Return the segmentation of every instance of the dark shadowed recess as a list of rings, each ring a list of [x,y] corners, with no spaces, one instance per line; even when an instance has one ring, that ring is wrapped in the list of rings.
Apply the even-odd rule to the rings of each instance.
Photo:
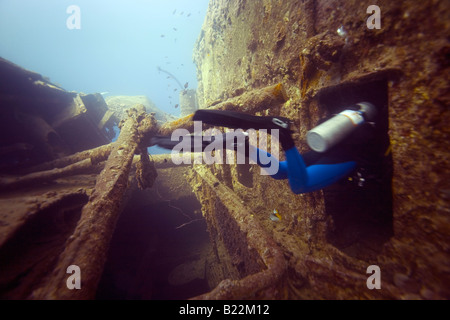
[[[393,234],[392,191],[392,156],[388,131],[388,85],[386,79],[382,78],[349,85],[336,87],[320,95],[319,100],[320,107],[325,109],[329,115],[336,114],[355,103],[367,101],[375,105],[378,111],[378,115],[375,126],[371,128],[371,134],[367,135],[365,131],[356,131],[350,139],[351,143],[345,146],[358,154],[358,167],[352,175],[335,185],[324,189],[326,213],[332,217],[333,222],[328,231],[327,237],[329,242],[347,254],[351,256],[366,260],[374,260],[381,250],[383,245]]]
[[[37,212],[27,220],[24,225],[0,248],[0,299],[27,299],[34,290],[40,287],[56,264],[58,257],[63,251],[67,239],[74,231],[81,214],[81,210],[88,200],[87,194],[74,194],[65,197],[46,208]]]
[[[118,221],[116,229],[112,239],[105,268],[97,292],[96,299],[135,299],[139,300],[148,299],[157,300],[186,299],[210,291],[206,278],[197,278],[187,283],[176,285],[169,283],[169,275],[177,266],[200,258],[200,252],[209,241],[209,235],[206,230],[206,223],[199,212],[201,206],[196,197],[193,195],[176,200],[155,202],[151,205],[140,203],[139,197],[132,196]],[[200,220],[182,226],[182,225],[196,219]],[[185,214],[192,217],[191,221]]]

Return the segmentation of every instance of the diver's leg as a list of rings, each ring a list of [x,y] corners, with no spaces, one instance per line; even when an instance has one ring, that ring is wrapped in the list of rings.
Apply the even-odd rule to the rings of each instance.
[[[270,177],[278,180],[283,179],[288,179],[291,190],[297,194],[309,192],[318,190],[330,185],[338,181],[349,174],[356,167],[356,162],[352,161],[340,163],[313,165],[307,167],[301,155],[295,146],[285,151],[286,159],[287,160],[279,162],[279,171]],[[272,157],[274,161],[278,161],[269,153],[259,149],[249,144],[249,158],[263,168],[266,168],[270,166],[269,164],[262,164],[260,157],[260,153],[264,153],[268,157]]]
[[[346,176],[356,167],[356,162],[347,160],[336,163],[311,165],[307,167],[302,156],[296,148],[289,131],[285,130],[280,132],[280,141],[284,150],[285,150],[287,167],[287,174],[291,190],[296,194],[309,192],[318,190],[334,183]]]
[[[352,161],[332,164],[327,164],[313,165],[306,167],[304,160],[296,148],[294,147],[286,151],[287,172],[290,188],[296,194],[309,192],[318,190],[330,185],[338,181],[349,174],[356,166],[356,162]]]
[[[356,166],[356,162],[351,161],[349,162],[339,163],[335,164],[319,165],[314,165],[307,167],[307,174],[308,180],[307,184],[303,186],[299,185],[291,185],[292,191],[297,194],[315,191],[331,185],[337,182],[349,174],[354,170]]]
[[[291,190],[295,193],[299,193],[295,190],[303,190],[306,186],[309,179],[308,175],[307,168],[303,159],[299,152],[295,146],[294,146],[289,149],[285,151],[287,167],[287,171],[289,183]]]

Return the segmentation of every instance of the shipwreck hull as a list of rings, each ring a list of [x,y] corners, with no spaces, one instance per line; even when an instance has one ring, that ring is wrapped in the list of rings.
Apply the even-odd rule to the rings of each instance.
[[[2,130],[1,151],[12,159],[2,162],[0,184],[0,297],[4,299],[186,298],[199,299],[449,299],[450,294],[448,150],[449,84],[448,1],[401,2],[376,1],[381,10],[382,29],[368,29],[367,5],[357,1],[211,1],[194,53],[199,83],[194,108],[239,111],[254,115],[284,116],[294,121],[294,140],[300,152],[307,152],[306,133],[324,119],[355,103],[368,100],[379,107],[381,121],[377,124],[370,165],[377,179],[368,181],[354,175],[324,190],[298,195],[292,193],[287,182],[261,175],[259,167],[249,164],[188,164],[177,168],[169,155],[147,156],[147,148],[153,135],[169,135],[179,127],[193,132],[192,114],[167,122],[146,113],[143,105],[135,106],[121,116],[121,133],[117,142],[110,143],[114,118],[101,96],[66,92],[43,77],[0,60],[0,94]],[[82,290],[70,290],[66,284],[69,265],[78,265],[82,271]],[[370,289],[368,283],[370,266],[378,266],[381,273],[381,289]],[[137,230],[135,255],[127,265],[126,237]],[[171,247],[164,241],[163,232],[180,237],[172,254],[160,255]],[[190,229],[200,234],[202,227],[207,233],[189,247],[180,245],[188,240]],[[125,291],[111,295],[115,281],[121,282]],[[275,208],[282,217],[277,222],[269,217]],[[37,158],[28,144],[45,151]],[[149,215],[142,219],[137,212],[147,207]],[[129,268],[126,276],[118,277],[124,268]],[[168,214],[164,219],[157,219],[160,212]]]

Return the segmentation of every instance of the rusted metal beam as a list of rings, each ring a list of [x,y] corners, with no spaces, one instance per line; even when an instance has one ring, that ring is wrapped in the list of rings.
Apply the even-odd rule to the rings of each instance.
[[[287,95],[281,83],[275,85],[266,87],[261,89],[257,89],[243,93],[242,95],[232,98],[208,108],[212,110],[222,110],[241,111],[247,113],[253,114],[258,111],[264,110],[274,105],[278,105],[287,101]],[[175,129],[182,128],[186,129],[190,131],[193,130],[193,120],[192,122],[193,113],[178,120],[163,124],[159,130],[159,134],[164,135],[170,135]]]
[[[241,299],[250,298],[265,290],[269,290],[277,285],[286,272],[287,265],[282,252],[273,239],[263,228],[253,216],[251,210],[244,206],[241,201],[232,190],[219,181],[204,165],[195,165],[194,169],[215,193],[221,202],[229,211],[232,217],[239,226],[240,230],[246,237],[250,250],[254,249],[258,253],[265,265],[266,269],[254,274],[249,275],[239,280],[233,280],[227,279],[220,282],[218,286],[210,292],[193,298],[206,300],[213,299]]]
[[[156,168],[159,169],[171,168],[181,166],[191,166],[195,159],[197,159],[203,157],[203,153],[186,153],[187,157],[189,157],[190,161],[186,163],[176,164],[172,161],[172,155],[168,154],[152,155],[151,158],[154,162]]]
[[[240,111],[252,114],[274,105],[278,105],[286,102],[288,98],[283,85],[280,83],[275,85],[253,90],[210,107],[211,110],[229,110]],[[94,163],[102,162],[107,159],[111,151],[113,143],[92,149],[79,152],[69,156],[58,159],[23,170],[26,172],[32,172],[64,167],[83,160],[90,157]],[[176,128],[184,128],[189,130],[193,130],[193,122],[192,120],[193,114],[192,114],[170,122],[165,123],[158,129],[158,134],[163,135],[170,135]],[[143,140],[143,143],[150,141],[149,136]]]
[[[86,159],[67,166],[63,168],[57,168],[50,170],[43,171],[31,173],[24,176],[18,177],[4,177],[0,178],[0,191],[12,190],[55,180],[59,178],[81,174],[87,174],[96,173],[100,172],[103,167],[105,163],[92,164],[90,159]]]
[[[67,166],[84,160],[90,158],[93,163],[97,163],[105,161],[108,157],[113,147],[113,143],[108,144],[100,146],[93,149],[82,151],[69,156],[64,157],[40,164],[23,170],[26,174],[27,173],[50,170],[57,168],[63,168]]]
[[[100,156],[91,155],[89,158],[89,153],[83,153],[82,155],[86,157],[85,159],[72,164],[69,164],[64,167],[34,172],[18,177],[0,177],[0,191],[13,190],[34,185],[39,183],[50,182],[63,177],[67,177],[75,175],[100,173],[105,165],[105,161],[98,163],[99,160],[104,160],[105,154],[109,154],[110,150],[112,149],[112,145],[108,145],[109,148],[96,148],[94,153],[100,150]],[[203,154],[189,153],[190,163],[186,163],[176,164],[172,161],[171,154],[152,155],[151,159],[156,169],[172,168],[178,166],[190,166],[196,157],[202,156]],[[133,158],[133,169],[140,161],[140,156],[136,155]],[[77,159],[79,156],[65,159],[71,161]],[[58,163],[62,164],[63,162]]]
[[[110,240],[114,231],[116,222],[120,214],[122,201],[128,186],[128,179],[134,155],[141,141],[156,128],[156,120],[151,116],[146,115],[143,109],[132,109],[129,114],[129,118],[123,123],[121,132],[117,141],[113,146],[104,169],[99,175],[93,192],[87,204],[83,207],[80,219],[74,232],[68,239],[64,250],[59,257],[55,267],[44,282],[44,286],[36,290],[31,294],[30,298],[35,299],[93,299],[102,273],[108,250]],[[65,285],[69,275],[65,272],[70,265],[77,265],[81,271],[81,290],[71,290]]]

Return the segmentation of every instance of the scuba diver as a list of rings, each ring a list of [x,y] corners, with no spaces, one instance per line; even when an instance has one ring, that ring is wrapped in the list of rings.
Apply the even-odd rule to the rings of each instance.
[[[278,162],[278,171],[270,176],[276,180],[287,179],[291,189],[296,194],[305,193],[315,191],[331,185],[346,177],[365,162],[363,149],[368,146],[368,142],[374,135],[374,124],[377,114],[377,110],[371,103],[361,102],[350,107],[315,127],[307,133],[307,142],[312,150],[302,156],[295,145],[290,127],[292,121],[284,117],[262,116],[255,116],[233,111],[210,110],[206,109],[197,110],[193,117],[193,121],[201,121],[210,125],[246,130],[251,129],[279,129],[279,140],[285,155],[286,160]],[[249,144],[248,137],[245,141],[246,148],[253,161],[263,168],[270,166],[261,162],[261,154],[273,158],[269,152],[261,150]],[[154,137],[152,143],[171,150],[178,142],[172,141],[170,137]],[[214,140],[214,136],[207,139],[211,141],[204,141],[201,136],[189,136],[193,146],[196,139],[201,139],[202,152]],[[231,138],[234,142],[236,135],[229,135],[225,133],[221,138],[225,142]],[[227,146],[232,146],[235,151],[239,150],[237,143],[223,144]]]

